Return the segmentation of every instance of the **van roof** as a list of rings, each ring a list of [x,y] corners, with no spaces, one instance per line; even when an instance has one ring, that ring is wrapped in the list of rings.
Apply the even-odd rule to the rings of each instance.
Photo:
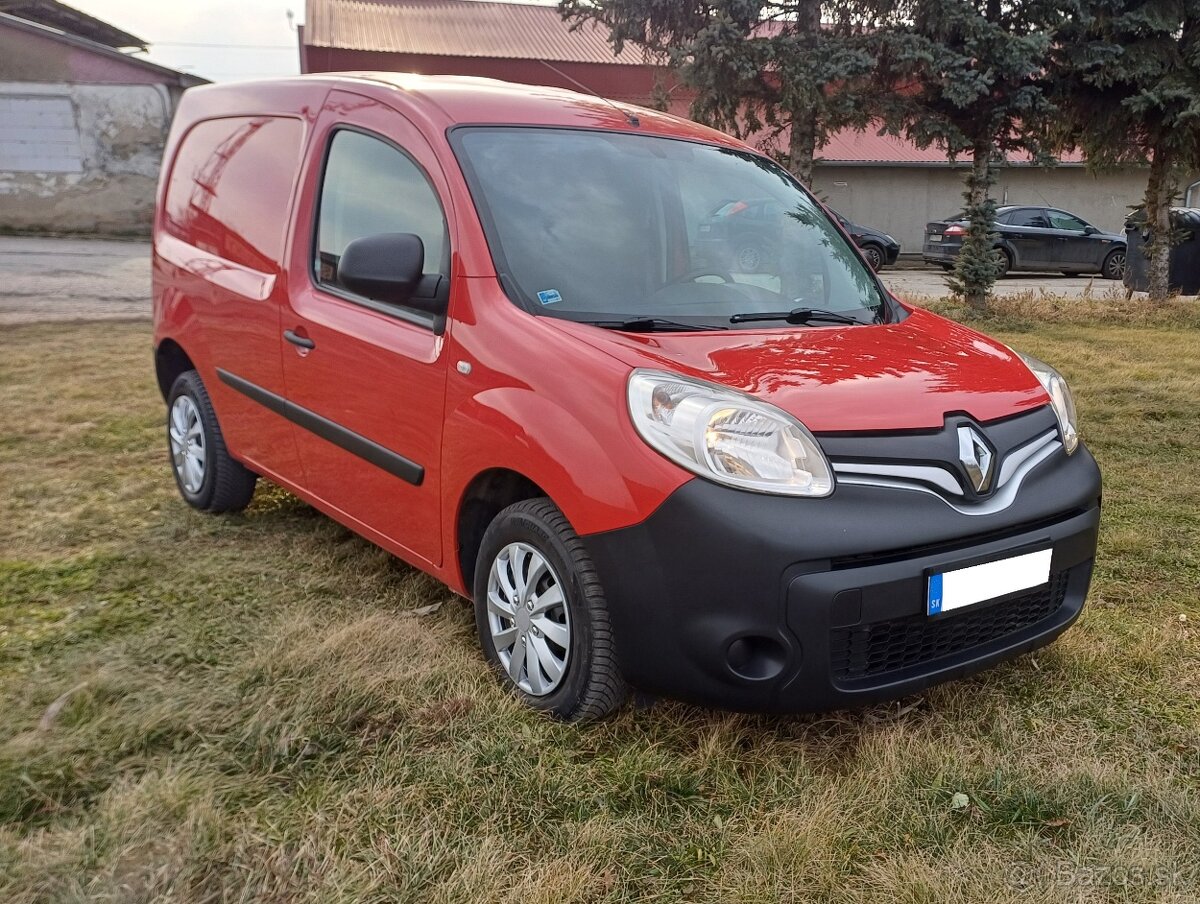
[[[381,71],[308,74],[289,78],[229,83],[194,89],[187,93],[193,118],[252,112],[256,97],[276,108],[284,95],[302,105],[312,104],[313,93],[341,86],[395,105],[398,93],[404,96],[406,108],[418,108],[427,120],[446,128],[461,124],[505,124],[607,129],[664,135],[742,148],[748,146],[721,132],[669,114],[559,88],[519,84],[486,78],[462,76],[433,76]],[[632,126],[625,114],[634,114],[640,124]]]

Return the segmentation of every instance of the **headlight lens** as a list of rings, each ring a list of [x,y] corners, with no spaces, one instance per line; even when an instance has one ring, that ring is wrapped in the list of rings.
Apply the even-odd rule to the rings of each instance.
[[[1076,410],[1072,394],[1067,383],[1060,373],[1046,363],[1027,355],[1017,352],[1019,356],[1041,383],[1049,395],[1053,409],[1058,419],[1063,439],[1064,448],[1068,455],[1074,453],[1078,447],[1079,441]]]
[[[628,401],[633,424],[646,443],[674,462],[700,476],[732,487],[774,494],[811,497],[823,497],[833,492],[833,479],[827,460],[813,436],[799,421],[779,409],[724,388],[666,372],[634,370],[628,382]]]

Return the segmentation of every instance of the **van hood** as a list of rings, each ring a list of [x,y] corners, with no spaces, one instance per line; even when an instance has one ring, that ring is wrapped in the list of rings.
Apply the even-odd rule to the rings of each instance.
[[[867,326],[840,326],[687,333],[625,333],[554,318],[544,318],[554,326],[631,366],[670,371],[737,389],[791,413],[814,432],[827,432],[941,429],[948,414],[965,413],[980,422],[991,421],[1044,405],[1050,400],[1039,381],[1009,348],[968,328],[917,308],[901,322]]]

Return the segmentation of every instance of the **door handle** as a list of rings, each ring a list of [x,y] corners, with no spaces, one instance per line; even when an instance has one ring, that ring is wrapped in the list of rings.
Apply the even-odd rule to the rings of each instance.
[[[290,329],[284,331],[284,338],[290,343],[304,349],[314,349],[316,345],[314,341],[306,337],[300,335]]]

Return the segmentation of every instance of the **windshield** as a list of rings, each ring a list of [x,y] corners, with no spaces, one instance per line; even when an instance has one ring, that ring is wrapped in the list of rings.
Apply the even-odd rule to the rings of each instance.
[[[884,298],[878,282],[815,201],[785,171],[765,158],[729,149],[661,137],[568,129],[482,127],[456,130],[454,142],[485,226],[489,245],[507,291],[534,312],[576,320],[621,321],[633,318],[660,318],[682,326],[762,327],[762,321],[730,322],[730,317],[810,308],[844,315],[865,323],[884,318]]]

